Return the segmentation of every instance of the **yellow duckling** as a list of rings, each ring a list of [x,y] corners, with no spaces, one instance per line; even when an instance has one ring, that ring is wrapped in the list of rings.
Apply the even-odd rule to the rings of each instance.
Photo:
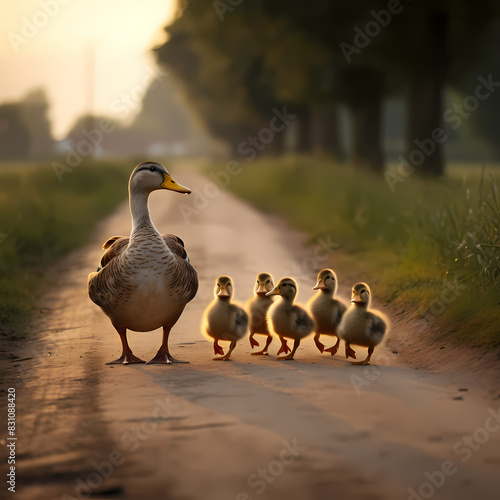
[[[344,302],[335,298],[337,287],[337,275],[332,269],[324,269],[318,273],[317,282],[313,289],[318,291],[309,301],[307,305],[315,324],[315,332],[314,341],[320,352],[330,352],[333,357],[338,350],[340,340],[337,335],[337,330],[343,315],[347,308]],[[338,338],[334,346],[326,349],[319,339],[321,334],[336,337]]]
[[[270,297],[265,294],[274,289],[273,277],[267,273],[260,273],[257,277],[255,288],[255,294],[253,298],[248,301],[247,306],[249,313],[250,344],[252,348],[260,344],[253,338],[254,334],[266,335],[266,346],[260,351],[252,353],[252,355],[266,355],[270,344],[272,341],[272,336],[269,330],[266,318],[268,310],[274,301],[274,297]]]
[[[230,276],[221,276],[216,280],[215,291],[215,298],[206,309],[203,316],[202,329],[208,336],[214,339],[214,352],[222,357],[215,357],[214,360],[228,360],[238,341],[246,334],[248,325],[248,316],[244,309],[238,305],[231,303],[231,299],[234,293],[234,287]],[[225,356],[223,350],[217,342],[222,340],[230,341],[229,350]]]
[[[371,364],[371,359],[375,346],[380,344],[389,328],[389,321],[383,314],[378,311],[369,311],[371,299],[371,294],[370,287],[365,283],[361,282],[355,284],[352,289],[351,305],[343,316],[338,329],[338,336],[345,341],[345,352],[346,360],[349,356],[356,359],[355,351],[349,346],[352,344],[368,347],[368,356],[362,361],[354,362],[351,364],[366,365]]]
[[[294,345],[291,353],[286,356],[276,358],[280,360],[292,360],[301,340],[312,333],[314,329],[314,322],[305,310],[300,305],[294,305],[294,300],[298,290],[297,282],[291,278],[282,278],[274,289],[266,294],[268,296],[277,295],[281,295],[281,300],[276,301],[269,309],[267,316],[270,330],[280,337],[282,345],[278,352],[278,356],[281,352],[288,353],[289,349],[287,343],[286,338],[294,339]]]

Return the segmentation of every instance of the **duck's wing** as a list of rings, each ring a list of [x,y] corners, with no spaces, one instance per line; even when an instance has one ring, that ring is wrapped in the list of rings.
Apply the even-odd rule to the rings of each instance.
[[[179,237],[175,235],[171,234],[163,234],[162,236],[165,242],[171,251],[173,253],[183,259],[189,262],[189,258],[187,253],[185,249],[183,240]]]
[[[187,253],[185,249],[183,240],[177,236],[172,234],[164,234],[162,237],[172,253],[177,257],[177,280],[174,286],[178,286],[180,289],[188,291],[188,302],[194,298],[198,289],[198,278],[196,270],[191,264]]]
[[[314,327],[314,323],[310,316],[306,312],[305,310],[298,306],[293,306],[292,313],[292,324],[294,324],[296,329],[305,333],[310,333]]]
[[[387,325],[385,321],[380,317],[378,315],[372,314],[371,321],[369,325],[369,333],[374,337],[379,338],[383,337],[387,329]]]
[[[234,323],[236,332],[240,335],[244,335],[246,333],[248,326],[248,316],[244,309],[236,305],[233,305],[234,319]]]
[[[123,252],[128,245],[129,241],[128,237],[115,236],[110,238],[103,244],[102,248],[106,250],[106,251],[101,258],[97,271],[98,272],[107,265],[115,258]]]
[[[340,323],[343,316],[347,309],[347,306],[341,301],[337,301],[337,306],[334,319],[334,324],[338,326]]]

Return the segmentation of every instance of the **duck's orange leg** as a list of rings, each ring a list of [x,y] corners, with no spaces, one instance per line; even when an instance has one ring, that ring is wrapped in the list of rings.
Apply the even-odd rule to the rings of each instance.
[[[129,346],[126,335],[126,328],[121,329],[115,328],[120,336],[120,338],[122,345],[122,355],[117,359],[107,363],[105,365],[118,364],[146,363],[145,361],[133,355],[132,351]]]
[[[232,340],[228,351],[227,354],[221,357],[214,357],[213,360],[218,360],[225,361],[230,359],[230,356],[236,345],[236,340]]]
[[[277,353],[278,356],[280,354],[283,353],[287,354],[286,353],[290,352],[290,350],[287,344],[287,340],[282,337],[279,337],[281,341],[281,346]]]
[[[190,363],[186,361],[177,360],[177,359],[170,355],[168,347],[168,341],[170,330],[171,329],[164,326],[163,329],[163,338],[162,343],[156,355],[152,359],[147,362],[147,364],[161,364],[184,363]]]
[[[374,349],[373,345],[368,348],[368,354],[365,360],[362,361],[352,362],[353,365],[370,365],[371,363],[371,357],[373,353]]]
[[[224,352],[222,347],[218,345],[218,340],[214,340],[213,346],[214,348],[214,352],[215,354],[224,355]]]
[[[356,359],[356,355],[355,351],[351,348],[349,343],[347,341],[345,344],[345,356],[347,360],[350,357]]]
[[[330,348],[325,349],[325,352],[330,352],[332,356],[336,354],[338,350],[340,342],[340,340],[341,339],[337,338],[337,341],[335,345]]]
[[[259,344],[254,338],[254,333],[251,333],[249,337],[251,348],[253,349],[254,346],[259,346]]]
[[[294,342],[294,345],[292,350],[291,353],[286,356],[276,358],[279,360],[292,360],[294,359],[294,355],[296,351],[300,344],[300,339],[296,339]]]
[[[316,333],[314,337],[314,341],[318,349],[321,353],[323,352],[325,347],[324,344],[321,343],[319,339],[320,338],[320,334],[318,333]]]
[[[269,334],[266,340],[266,344],[263,350],[256,352],[250,354],[254,355],[266,355],[268,354],[267,351],[272,341],[272,336],[270,335]]]

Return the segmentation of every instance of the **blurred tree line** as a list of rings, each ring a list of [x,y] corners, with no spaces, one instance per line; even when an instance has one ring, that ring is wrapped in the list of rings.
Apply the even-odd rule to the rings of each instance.
[[[51,131],[51,126],[48,116],[49,104],[45,93],[43,89],[38,88],[31,91],[19,102],[15,102],[0,104],[0,159],[13,160],[42,159],[46,158],[52,153],[54,142]]]
[[[273,108],[287,107],[288,111],[297,115],[298,126],[294,127],[296,152],[321,151],[380,172],[385,168],[382,144],[383,103],[388,97],[399,96],[404,99],[406,112],[404,158],[408,159],[417,148],[421,151],[417,172],[437,176],[444,172],[443,146],[446,135],[434,132],[445,128],[443,122],[446,115],[444,90],[452,88],[466,96],[476,91],[478,75],[500,83],[500,4],[494,0],[477,0],[473,3],[458,0],[310,0],[306,2],[295,0],[180,0],[177,19],[166,28],[168,40],[155,50],[159,62],[173,71],[181,80],[191,101],[212,133],[231,144],[236,154],[238,144],[248,136],[252,136],[269,121]],[[491,102],[481,104],[469,121],[479,133],[499,150],[497,134],[499,125],[500,95],[490,83]],[[339,124],[339,105],[349,112],[349,151],[343,150]],[[266,151],[278,154],[284,150],[284,134],[276,134]]]

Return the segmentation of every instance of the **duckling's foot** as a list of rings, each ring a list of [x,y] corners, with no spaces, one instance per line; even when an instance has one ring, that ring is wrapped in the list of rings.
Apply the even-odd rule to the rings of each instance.
[[[338,350],[340,342],[340,339],[338,339],[335,345],[330,348],[325,349],[325,352],[330,352],[332,356],[336,354]]]
[[[290,348],[288,347],[287,342],[285,339],[282,338],[280,339],[282,344],[280,348],[277,353],[277,355],[284,353],[286,354],[290,352]]]
[[[263,350],[256,352],[251,353],[251,355],[268,355],[267,349],[263,349]]]
[[[255,346],[259,346],[259,342],[254,339],[252,335],[249,339],[250,340],[250,344],[253,350],[254,345]]]
[[[230,360],[230,355],[229,353],[221,357],[214,357],[213,360],[220,361],[226,361]]]
[[[324,344],[322,344],[319,340],[319,335],[315,335],[314,340],[315,343],[318,349],[321,353],[324,352],[325,348]]]
[[[348,345],[346,343],[345,350],[345,356],[347,360],[350,357],[356,359],[356,354],[354,350]]]
[[[352,365],[371,365],[371,361],[368,359],[366,359],[362,361],[351,362]]]
[[[294,359],[293,354],[294,353],[291,353],[286,356],[276,358],[278,359],[276,360],[292,360]]]
[[[125,364],[142,363],[146,363],[145,361],[137,357],[131,353],[123,353],[121,357],[117,359],[110,362],[107,362],[106,365],[119,364]]]
[[[224,354],[223,348],[222,347],[218,345],[217,341],[215,341],[214,344],[214,354],[218,354],[223,356]]]

